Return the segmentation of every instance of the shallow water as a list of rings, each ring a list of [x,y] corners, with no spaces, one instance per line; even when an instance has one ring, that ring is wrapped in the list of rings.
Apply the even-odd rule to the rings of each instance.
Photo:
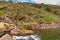
[[[60,29],[55,29],[51,30],[35,30],[36,36],[37,34],[40,38],[40,40],[60,40]]]

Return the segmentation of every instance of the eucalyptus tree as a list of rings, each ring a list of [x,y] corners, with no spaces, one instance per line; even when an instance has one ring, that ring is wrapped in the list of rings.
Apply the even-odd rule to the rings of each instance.
[[[7,0],[10,2],[12,2],[12,0]]]

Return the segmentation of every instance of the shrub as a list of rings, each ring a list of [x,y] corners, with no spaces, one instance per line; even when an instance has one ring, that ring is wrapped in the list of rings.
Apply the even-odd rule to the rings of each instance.
[[[24,26],[24,28],[28,30],[32,30],[32,27],[30,26]]]
[[[60,10],[56,10],[54,13],[58,15],[60,15]]]
[[[51,23],[55,21],[55,19],[53,15],[48,12],[44,11],[41,11],[40,15],[44,16],[43,17],[42,19],[46,22],[44,23]]]

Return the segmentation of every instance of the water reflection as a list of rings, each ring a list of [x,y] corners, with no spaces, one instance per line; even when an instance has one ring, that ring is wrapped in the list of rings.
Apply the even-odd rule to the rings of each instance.
[[[59,29],[55,29],[49,30],[35,30],[35,32],[39,37],[40,35],[41,40],[60,40],[60,27]]]

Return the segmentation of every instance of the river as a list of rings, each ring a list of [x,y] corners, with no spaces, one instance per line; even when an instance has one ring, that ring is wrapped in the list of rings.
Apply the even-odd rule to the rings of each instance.
[[[40,39],[37,35],[33,35],[21,36],[15,36],[14,34],[13,39],[16,40],[40,40]]]
[[[56,29],[54,29],[48,30],[35,30],[36,36],[37,34],[40,38],[40,40],[60,40],[60,28]]]
[[[30,40],[28,39],[32,40],[34,39],[35,40],[60,40],[60,29],[53,29],[51,30],[35,30],[35,34],[33,35],[21,36],[14,36],[13,38],[19,40],[17,39],[21,39]],[[15,37],[16,38],[14,38],[14,37]]]

